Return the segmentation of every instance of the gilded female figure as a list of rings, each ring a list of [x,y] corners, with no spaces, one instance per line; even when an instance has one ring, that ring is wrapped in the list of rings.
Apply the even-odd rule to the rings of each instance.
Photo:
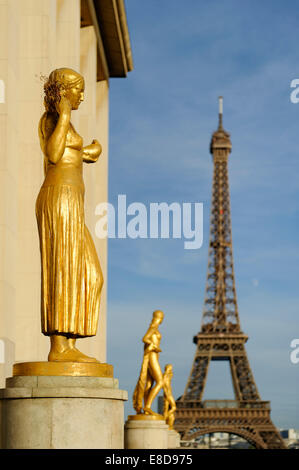
[[[163,378],[164,401],[164,407],[163,414],[165,421],[168,426],[172,431],[175,419],[176,403],[174,398],[172,392],[171,382],[173,377],[173,368],[171,364],[167,364],[165,367]]]
[[[133,406],[137,413],[137,414],[141,414],[143,407],[144,414],[151,415],[158,415],[151,410],[151,406],[153,401],[163,386],[163,376],[159,362],[159,354],[161,351],[160,347],[161,335],[158,329],[159,325],[162,323],[164,316],[163,311],[158,310],[153,313],[152,322],[143,338],[144,346],[144,352],[140,375],[133,396]]]
[[[100,297],[103,281],[101,268],[93,241],[85,224],[84,213],[84,201],[83,162],[92,163],[97,161],[101,152],[101,144],[96,140],[84,148],[82,139],[71,123],[71,111],[78,108],[84,97],[84,78],[72,69],[62,68],[53,71],[45,84],[45,111],[39,123],[39,133],[40,143],[44,156],[44,166],[45,178],[36,201],[36,213],[40,243],[42,276],[41,297],[41,321],[43,334],[50,336],[51,346],[48,361],[96,362],[96,360],[81,353],[75,346],[76,339],[96,335],[100,305]]]

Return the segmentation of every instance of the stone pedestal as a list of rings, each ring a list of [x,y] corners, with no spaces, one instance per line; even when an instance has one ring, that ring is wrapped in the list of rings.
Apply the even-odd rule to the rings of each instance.
[[[178,432],[173,429],[172,430],[168,430],[168,448],[171,449],[175,449],[180,447],[180,435]]]
[[[124,444],[124,403],[127,399],[127,392],[118,389],[118,380],[110,377],[31,376],[19,376],[7,379],[5,389],[0,390],[2,414],[2,448],[7,449],[60,449],[82,449],[86,448],[101,449],[122,449]]]
[[[144,416],[144,419],[135,419],[132,415],[127,421],[125,425],[125,449],[168,449],[168,433],[169,429],[164,420],[151,419],[151,416]]]

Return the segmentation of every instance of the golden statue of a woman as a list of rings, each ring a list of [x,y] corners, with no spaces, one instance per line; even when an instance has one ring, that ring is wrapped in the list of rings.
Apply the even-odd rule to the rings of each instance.
[[[40,144],[44,155],[44,166],[45,178],[36,201],[36,214],[39,232],[42,274],[41,299],[41,321],[43,334],[50,336],[51,346],[48,361],[98,362],[94,358],[90,358],[79,351],[75,346],[76,339],[96,335],[100,305],[100,298],[103,281],[102,272],[94,244],[84,220],[84,201],[83,162],[92,163],[97,161],[101,152],[101,145],[95,139],[89,146],[83,147],[83,142],[71,123],[71,111],[78,108],[84,97],[84,79],[79,73],[67,68],[53,70],[44,86],[45,96],[45,112],[41,118],[39,125]]]
[[[151,410],[151,408],[153,401],[163,386],[163,376],[159,362],[159,354],[161,351],[160,347],[161,335],[158,329],[159,325],[162,323],[164,316],[163,311],[158,310],[153,313],[153,317],[150,325],[146,333],[143,338],[144,346],[144,355],[139,378],[133,396],[133,406],[137,413],[137,414],[141,414],[143,409],[145,415],[152,415],[163,419],[161,416]]]

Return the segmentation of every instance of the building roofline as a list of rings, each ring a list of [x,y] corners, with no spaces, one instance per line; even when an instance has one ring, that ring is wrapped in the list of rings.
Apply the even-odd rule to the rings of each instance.
[[[81,27],[93,25],[94,26],[97,39],[98,49],[97,80],[103,80],[112,77],[126,77],[128,72],[133,70],[133,64],[131,46],[124,0],[81,0]]]
[[[129,31],[128,27],[126,9],[124,0],[116,0],[118,7],[119,16],[123,37],[124,46],[127,63],[127,69],[128,71],[132,71],[134,67],[133,62],[131,45]]]

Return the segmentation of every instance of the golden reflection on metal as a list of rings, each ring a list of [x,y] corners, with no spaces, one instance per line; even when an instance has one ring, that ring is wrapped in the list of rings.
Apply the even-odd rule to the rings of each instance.
[[[171,364],[166,364],[163,379],[164,401],[164,406],[163,413],[166,424],[168,424],[170,430],[172,430],[175,419],[176,403],[174,398],[172,392],[171,382],[173,377],[173,368]]]
[[[153,419],[164,420],[163,416],[152,411],[151,407],[154,400],[162,388],[163,386],[163,374],[159,363],[159,359],[161,335],[158,329],[159,325],[162,323],[164,316],[163,311],[158,310],[153,313],[153,317],[150,325],[142,340],[144,344],[144,354],[139,378],[133,396],[133,406],[137,414],[136,418],[130,415],[129,419],[147,419],[148,415]]]
[[[101,377],[113,378],[113,366],[109,364],[102,364],[95,362],[68,362],[54,361],[52,362],[33,362],[17,363],[13,365],[13,376],[78,376]]]
[[[97,363],[96,359],[86,356],[75,347],[76,339],[96,335],[100,306],[100,298],[103,281],[101,268],[92,238],[85,224],[84,211],[84,200],[83,163],[95,163],[101,153],[101,146],[96,139],[89,145],[83,148],[83,140],[71,123],[71,111],[77,109],[84,98],[84,79],[79,73],[67,68],[53,70],[44,86],[45,96],[44,102],[45,112],[40,119],[39,128],[40,145],[44,155],[44,166],[45,178],[36,201],[36,212],[39,234],[42,272],[41,315],[42,333],[50,337],[51,347],[48,360],[52,361]]]

